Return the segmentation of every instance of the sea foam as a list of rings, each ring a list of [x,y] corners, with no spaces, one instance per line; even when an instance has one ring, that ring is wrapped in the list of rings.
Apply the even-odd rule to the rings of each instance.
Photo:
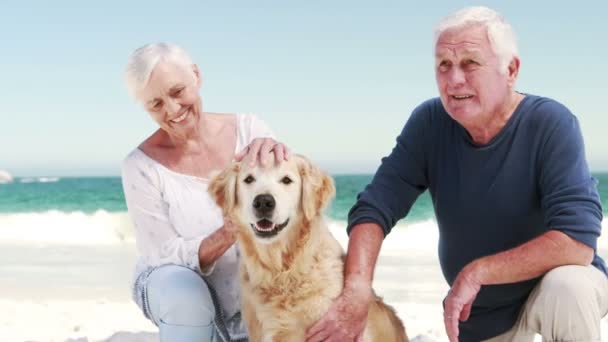
[[[91,214],[78,211],[72,212],[52,211],[45,212],[0,214],[0,243],[24,243],[80,245],[101,245],[133,243],[134,239],[132,224],[127,212],[108,212],[104,210],[99,210]],[[398,255],[406,251],[410,253],[435,255],[437,251],[438,233],[437,224],[433,219],[410,223],[399,223],[384,240],[382,248],[383,254]],[[343,247],[347,248],[348,240],[346,232],[346,221],[328,220],[328,226],[333,234]],[[604,234],[598,239],[598,248],[608,250],[608,218],[602,222]]]
[[[102,245],[126,243],[133,242],[132,226],[127,212],[109,213],[103,210],[99,210],[91,214],[77,211],[68,213],[54,210],[40,213],[22,213],[0,214],[0,242],[5,243],[29,243],[52,244]]]

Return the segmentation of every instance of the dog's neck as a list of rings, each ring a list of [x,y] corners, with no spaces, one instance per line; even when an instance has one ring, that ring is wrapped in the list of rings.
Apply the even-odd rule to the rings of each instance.
[[[239,247],[244,255],[241,261],[246,269],[253,269],[261,267],[268,271],[260,277],[268,277],[268,279],[251,279],[252,282],[259,283],[263,283],[271,281],[275,278],[288,273],[306,273],[310,271],[311,266],[301,261],[306,261],[313,262],[315,258],[311,257],[302,257],[303,253],[315,255],[323,248],[322,238],[324,231],[327,231],[327,227],[321,216],[318,216],[309,221],[303,219],[295,224],[299,226],[299,229],[290,229],[285,236],[270,244],[265,244],[257,242],[251,235],[239,234]],[[298,258],[300,262],[294,262]],[[250,277],[255,275],[250,274]]]

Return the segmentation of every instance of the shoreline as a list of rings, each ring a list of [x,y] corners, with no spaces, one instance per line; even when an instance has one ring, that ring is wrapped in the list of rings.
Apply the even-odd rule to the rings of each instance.
[[[78,342],[92,341],[115,342],[145,342],[158,341],[157,328],[147,320],[131,300],[130,285],[133,267],[135,263],[135,244],[127,242],[99,245],[75,245],[51,243],[28,243],[10,244],[3,241],[0,245],[0,279],[0,306],[4,309],[0,314],[0,341],[63,341]],[[427,224],[421,223],[408,229],[393,231],[394,235],[386,240],[382,248],[375,274],[374,287],[378,295],[382,296],[389,305],[393,306],[404,323],[411,339],[418,342],[447,341],[443,325],[441,302],[448,288],[441,273],[436,252],[436,232],[429,232]],[[347,237],[341,222],[330,222],[331,231],[344,248],[347,243]],[[608,238],[606,233],[598,242],[600,255],[608,259]],[[603,318],[602,325],[604,339],[608,342],[608,318]],[[32,329],[32,322],[36,322],[36,327]]]

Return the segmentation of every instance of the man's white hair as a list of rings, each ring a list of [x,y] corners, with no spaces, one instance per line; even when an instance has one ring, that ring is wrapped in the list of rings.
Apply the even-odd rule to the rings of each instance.
[[[168,43],[160,42],[145,45],[135,50],[129,58],[125,72],[125,81],[129,94],[136,99],[141,100],[140,96],[141,92],[145,87],[155,66],[160,62],[170,62],[183,67],[189,67],[193,64],[192,60],[186,51],[182,48],[174,44]]]
[[[441,34],[449,30],[459,29],[477,25],[483,25],[486,29],[490,44],[499,61],[499,65],[501,72],[506,73],[508,69],[508,66],[514,56],[518,56],[516,36],[510,24],[497,12],[489,8],[481,6],[469,7],[457,11],[447,16],[440,21],[435,29],[434,47],[436,47],[437,42]]]

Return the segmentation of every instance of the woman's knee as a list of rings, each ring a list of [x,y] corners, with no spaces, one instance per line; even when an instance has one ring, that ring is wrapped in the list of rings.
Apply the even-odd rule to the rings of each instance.
[[[208,286],[198,273],[192,270],[182,266],[170,265],[160,267],[152,272],[148,278],[147,289],[147,296],[149,308],[151,315],[157,324],[160,322],[171,325],[200,326],[206,326],[212,324],[215,314],[214,306]]]

